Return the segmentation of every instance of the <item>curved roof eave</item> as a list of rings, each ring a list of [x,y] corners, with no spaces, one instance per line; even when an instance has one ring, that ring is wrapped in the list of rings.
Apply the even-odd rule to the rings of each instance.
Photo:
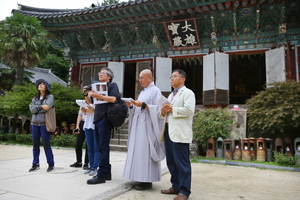
[[[71,16],[77,16],[77,15],[93,13],[97,12],[106,11],[123,7],[131,6],[143,3],[151,2],[152,1],[157,1],[155,0],[131,0],[133,1],[125,2],[119,2],[119,3],[102,6],[97,6],[93,8],[83,9],[56,9],[40,8],[27,6],[22,4],[18,4],[19,8],[20,9],[13,9],[11,13],[18,12],[28,16],[32,16],[34,12],[34,16],[38,18],[53,18]],[[60,13],[65,13],[61,16]]]
[[[49,12],[53,13],[54,12],[67,12],[71,10],[82,10],[80,9],[54,9],[44,8],[32,7],[21,4],[18,4],[19,9],[20,8],[19,10],[26,11],[41,12],[45,13]],[[13,9],[16,10],[18,9]]]

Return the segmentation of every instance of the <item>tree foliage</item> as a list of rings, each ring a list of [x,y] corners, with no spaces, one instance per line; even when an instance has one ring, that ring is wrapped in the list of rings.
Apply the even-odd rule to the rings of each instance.
[[[65,121],[69,123],[76,123],[76,120],[78,115],[79,107],[76,103],[75,100],[80,99],[84,99],[81,90],[79,90],[77,86],[68,87],[58,84],[53,84],[51,90],[55,100],[56,114],[57,121],[60,122]]]
[[[119,0],[102,0],[102,1],[101,5],[98,0],[97,1],[97,5],[99,6],[103,6],[113,4],[119,3]]]
[[[0,89],[7,91],[11,90],[14,84],[15,84],[16,68],[0,68]],[[32,77],[33,73],[25,71],[24,70],[24,75],[23,82],[25,83],[29,83],[31,82],[30,77]]]
[[[77,115],[79,108],[75,101],[77,99],[83,99],[81,91],[75,86],[69,87],[64,86],[57,83],[53,83],[51,88],[51,92],[54,96],[55,101],[56,114],[57,122],[60,123],[65,120],[68,123],[76,123]],[[7,92],[5,96],[0,97],[0,109],[1,113],[7,116],[23,115],[30,117],[31,115],[29,109],[29,105],[32,99],[38,92],[36,86],[33,84],[26,84],[23,86],[15,85],[12,89],[12,91]]]
[[[49,44],[47,56],[46,57],[42,62],[37,65],[37,67],[42,68],[51,69],[51,72],[61,79],[67,82],[67,79],[70,62],[65,60],[63,54],[63,50],[59,50],[55,49],[50,45]]]
[[[253,132],[257,132],[265,135],[269,137],[268,134],[282,133],[291,127],[300,128],[300,83],[290,80],[285,82],[280,82],[274,83],[264,90],[260,92],[255,96],[247,101],[246,103],[249,107],[248,112],[248,125],[249,131]]]
[[[5,96],[0,98],[0,107],[1,113],[2,113],[8,116],[22,115],[26,116],[30,116],[29,105],[30,102],[33,97],[37,92],[36,88],[35,87],[32,83],[28,83],[23,86],[21,86],[15,85],[12,89],[12,91],[8,91]]]
[[[46,56],[48,42],[45,38],[47,34],[47,30],[44,30],[39,20],[33,17],[27,17],[17,12],[10,17],[7,17],[5,20],[0,22],[0,48],[1,62],[2,62],[11,67],[16,69],[16,84],[21,85],[23,84],[24,68],[32,68]]]
[[[204,147],[206,146],[206,143],[209,138],[212,138],[216,140],[218,137],[227,138],[229,137],[230,132],[230,128],[233,124],[233,119],[229,110],[229,108],[221,109],[222,108],[217,108],[215,109],[211,108],[209,109],[205,109],[207,110],[197,112],[194,116],[193,127],[193,140],[196,141],[200,142],[201,146]]]

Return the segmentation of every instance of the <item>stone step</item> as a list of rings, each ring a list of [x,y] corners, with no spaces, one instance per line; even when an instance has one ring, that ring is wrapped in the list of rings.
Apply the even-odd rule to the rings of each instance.
[[[128,130],[128,119],[126,119],[125,124],[120,128],[116,130],[112,133],[112,137],[110,141],[110,150],[113,151],[127,152],[127,148]]]
[[[127,143],[127,139],[123,139],[111,138],[110,143],[112,145],[125,145],[126,147]]]
[[[110,144],[110,151],[116,151],[123,152],[127,152],[127,146],[125,145],[116,145]]]
[[[120,134],[120,135],[115,133],[114,136],[113,134],[111,139],[128,139],[128,134]]]
[[[118,133],[122,135],[126,134],[127,136],[128,132],[128,129],[119,129],[121,130],[116,130],[112,133],[117,134],[118,134]]]

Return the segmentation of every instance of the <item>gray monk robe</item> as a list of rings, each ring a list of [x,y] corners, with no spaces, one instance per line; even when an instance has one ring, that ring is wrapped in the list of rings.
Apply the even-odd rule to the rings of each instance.
[[[125,164],[124,172],[123,176],[127,179],[139,182],[155,182],[161,180],[161,165],[160,161],[164,159],[165,155],[164,145],[163,142],[159,141],[160,130],[163,124],[163,120],[159,118],[159,112],[158,108],[155,104],[157,100],[162,95],[160,91],[152,82],[148,87],[143,90],[139,96],[138,100],[144,102],[149,106],[149,110],[146,109],[142,111],[140,107],[134,107],[130,109],[129,120],[129,129],[128,131],[129,135],[127,144],[128,148],[127,156]]]

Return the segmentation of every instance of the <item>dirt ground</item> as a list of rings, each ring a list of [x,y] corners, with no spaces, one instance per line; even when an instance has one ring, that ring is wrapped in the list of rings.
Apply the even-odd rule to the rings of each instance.
[[[199,163],[192,163],[192,185],[191,194],[189,200],[221,200],[228,199],[233,200],[237,199],[254,200],[300,200],[300,172],[280,171],[234,166]],[[176,195],[167,195],[159,193],[161,189],[167,189],[171,186],[169,181],[170,179],[170,174],[166,173],[160,182],[153,183],[153,187],[151,190],[143,191],[139,191],[132,189],[112,199],[113,200],[172,200]]]

